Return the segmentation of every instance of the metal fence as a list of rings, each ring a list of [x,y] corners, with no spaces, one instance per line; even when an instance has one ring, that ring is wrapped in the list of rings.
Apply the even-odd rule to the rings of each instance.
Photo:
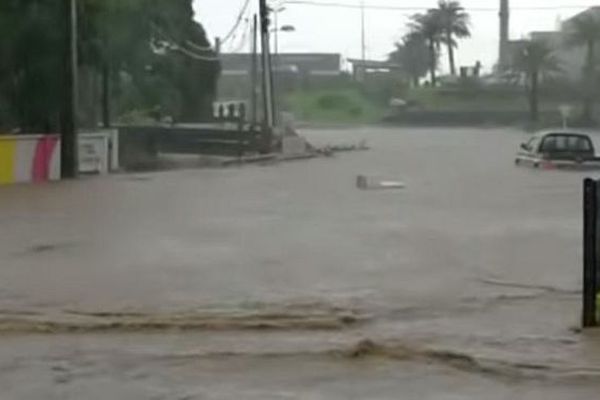
[[[599,261],[600,251],[600,212],[599,208],[600,204],[600,180],[586,179],[584,182],[584,236],[583,291],[583,320],[582,322],[584,327],[594,327],[599,325],[600,320],[598,311],[598,301],[600,298],[600,265]]]

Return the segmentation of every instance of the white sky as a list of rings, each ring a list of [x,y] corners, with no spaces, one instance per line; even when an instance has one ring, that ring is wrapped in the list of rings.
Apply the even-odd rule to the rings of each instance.
[[[356,10],[288,4],[285,11],[279,14],[279,25],[294,25],[297,32],[279,34],[279,46],[281,52],[333,52],[340,53],[347,58],[360,58],[360,11]],[[558,21],[566,19],[590,6],[599,5],[598,0],[511,0],[511,38],[519,38],[534,30],[555,30]],[[498,11],[471,11],[473,38],[461,42],[457,57],[460,65],[472,65],[479,59],[486,69],[490,69],[496,61],[498,44]],[[367,54],[369,58],[382,59],[393,49],[393,45],[406,31],[406,22],[412,11],[368,10],[366,17],[367,45]],[[224,36],[232,27],[245,0],[195,0],[196,17],[205,27],[210,38]],[[425,9],[436,5],[437,0],[365,0],[366,5],[376,5],[412,7]],[[500,0],[462,0],[462,5],[466,8],[497,8]],[[244,47],[242,31],[245,26],[242,22],[240,33],[229,43],[223,47],[223,51],[237,50],[249,51],[249,42]],[[360,0],[313,0],[322,3],[333,2],[351,4],[360,4]],[[524,7],[556,7],[555,9],[533,10],[518,10]],[[255,12],[258,7],[258,0],[251,0],[250,12]],[[285,0],[271,0],[269,4],[285,3]]]

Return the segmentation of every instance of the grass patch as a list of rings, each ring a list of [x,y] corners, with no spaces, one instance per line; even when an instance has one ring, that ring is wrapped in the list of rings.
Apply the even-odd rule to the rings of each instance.
[[[348,89],[338,90],[306,91],[291,93],[286,99],[287,104],[293,114],[300,120],[305,121],[348,124],[349,123],[371,123],[378,122],[383,117],[385,110],[378,106],[363,95],[358,90]]]

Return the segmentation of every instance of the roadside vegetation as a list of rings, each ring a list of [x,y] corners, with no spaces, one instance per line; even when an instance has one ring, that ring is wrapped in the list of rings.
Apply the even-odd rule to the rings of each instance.
[[[362,124],[375,123],[380,121],[384,115],[386,108],[369,98],[359,90],[351,87],[339,89],[299,91],[290,94],[286,100],[288,106],[297,119],[306,122],[343,124]]]
[[[566,28],[563,34],[566,39],[562,46],[585,48],[585,59],[581,81],[575,82],[566,78],[561,63],[556,53],[561,49],[542,41],[522,41],[512,56],[510,67],[504,70],[496,69],[493,75],[493,83],[480,74],[480,65],[473,66],[469,76],[458,75],[455,63],[455,55],[461,40],[470,36],[469,16],[458,1],[439,0],[438,7],[412,16],[408,24],[409,30],[389,55],[389,62],[399,65],[401,78],[409,88],[396,95],[408,105],[396,110],[402,112],[419,111],[446,112],[527,111],[530,126],[543,126],[560,122],[559,106],[567,104],[572,108],[571,121],[579,125],[593,125],[597,109],[596,104],[599,99],[600,65],[597,49],[600,39],[600,17],[585,13]],[[439,72],[444,53],[448,56],[449,74],[444,76]]]
[[[192,0],[176,1],[134,0],[79,0],[79,51],[80,123],[84,126],[95,127],[100,123],[107,125],[122,115],[130,115],[141,110],[152,110],[170,115],[181,121],[198,120],[212,112],[212,102],[215,95],[219,64],[202,26],[193,19]],[[22,131],[38,132],[57,131],[60,118],[63,62],[65,34],[59,27],[65,26],[65,1],[47,0],[1,0],[0,5],[0,130],[8,131],[17,126]]]

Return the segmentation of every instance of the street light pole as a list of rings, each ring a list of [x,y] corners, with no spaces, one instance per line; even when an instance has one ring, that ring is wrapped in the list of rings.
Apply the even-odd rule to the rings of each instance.
[[[274,53],[276,56],[279,52],[279,38],[278,40],[280,28],[279,30],[278,17],[279,13],[280,13],[286,10],[286,8],[284,7],[280,7],[272,9],[273,14],[274,30],[273,28],[274,36]]]
[[[77,138],[78,90],[78,55],[77,44],[78,40],[77,35],[77,0],[61,0],[63,11],[63,16],[65,23],[65,39],[63,47],[63,72],[63,106],[61,118],[61,174],[63,178],[75,178],[78,174],[78,142]]]

